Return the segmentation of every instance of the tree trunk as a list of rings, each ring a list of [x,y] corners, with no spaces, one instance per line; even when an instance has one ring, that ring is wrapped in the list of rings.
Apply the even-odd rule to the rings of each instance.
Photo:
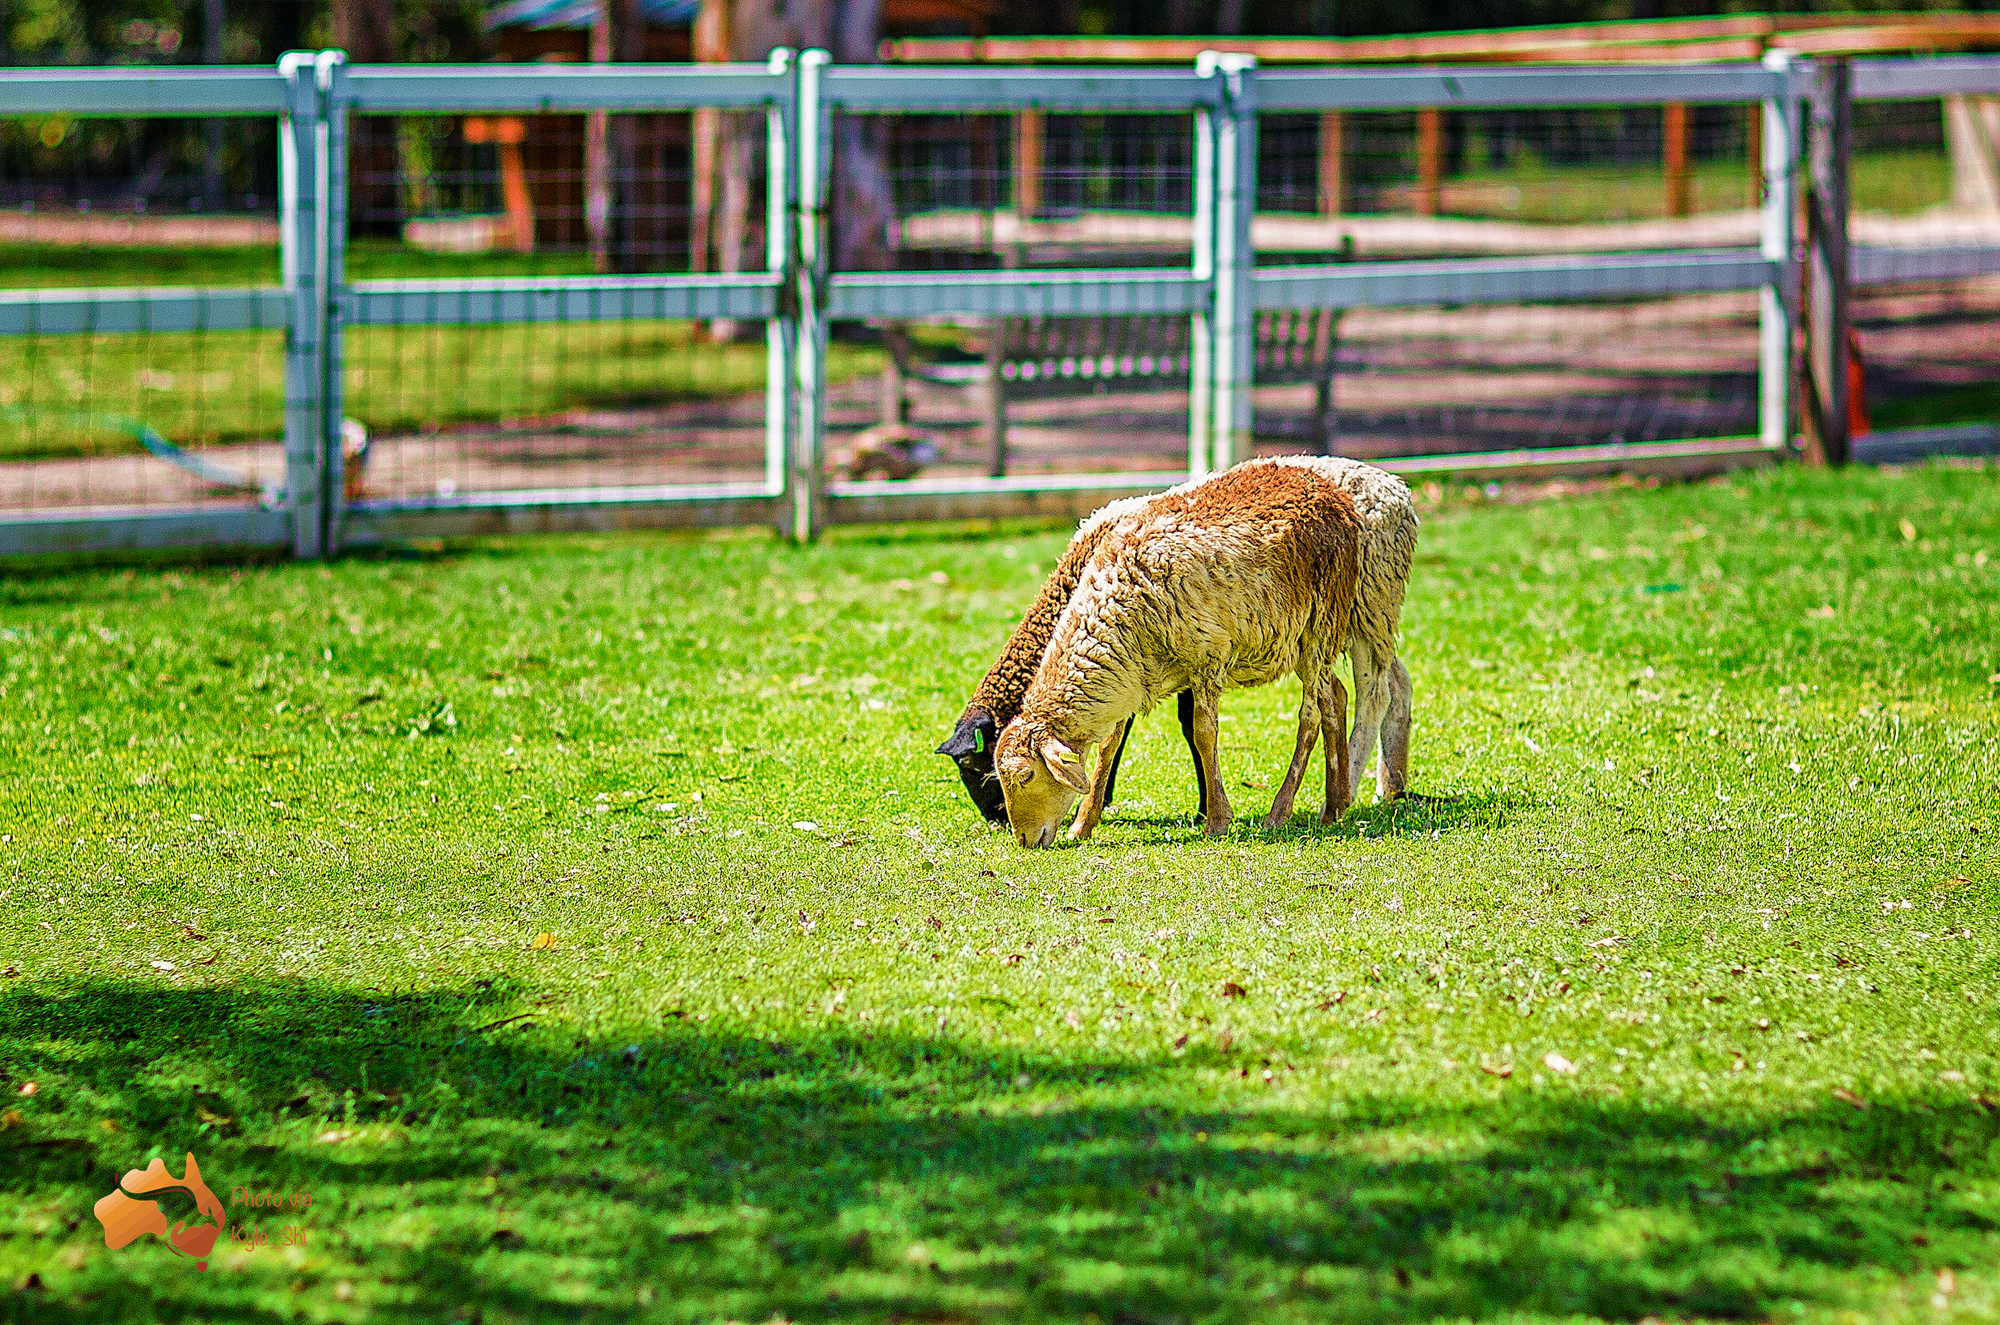
[[[395,117],[356,116],[349,123],[349,225],[352,232],[391,235],[401,233],[403,187],[399,158],[399,130]],[[388,63],[396,61],[393,0],[332,0],[333,45],[346,52],[349,63]]]
[[[223,203],[222,159],[225,142],[225,121],[212,118],[204,123],[204,152],[202,174],[202,207],[206,210],[219,209]],[[203,63],[211,65],[222,64],[224,57],[225,0],[204,0],[201,56]]]

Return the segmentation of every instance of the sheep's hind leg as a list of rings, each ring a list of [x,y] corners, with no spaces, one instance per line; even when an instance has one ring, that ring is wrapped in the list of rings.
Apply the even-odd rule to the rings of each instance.
[[[1288,821],[1292,813],[1296,796],[1322,725],[1317,698],[1322,687],[1317,677],[1308,677],[1301,675],[1302,689],[1295,748],[1285,776],[1276,794],[1265,824],[1266,828],[1275,828]]]
[[[1204,831],[1209,836],[1219,836],[1227,831],[1234,817],[1222,782],[1217,748],[1219,708],[1219,691],[1197,690],[1194,699],[1193,732],[1196,755],[1201,765],[1206,785]]]
[[[1319,823],[1329,825],[1339,820],[1352,803],[1352,784],[1349,778],[1349,757],[1347,723],[1347,692],[1340,679],[1329,670],[1325,676],[1319,709],[1325,745],[1326,796]]]
[[[1086,795],[1068,833],[1070,840],[1079,842],[1087,839],[1100,821],[1108,799],[1109,789],[1122,748],[1130,728],[1130,723],[1115,725],[1110,736],[1100,744],[1091,790]]]
[[[1348,760],[1348,781],[1352,789],[1360,786],[1377,741],[1389,701],[1388,669],[1369,643],[1353,638],[1349,650],[1354,682],[1352,735]]]
[[[1397,657],[1388,668],[1388,701],[1381,727],[1378,766],[1378,799],[1385,804],[1392,803],[1407,794],[1412,694],[1411,678],[1403,662]]]

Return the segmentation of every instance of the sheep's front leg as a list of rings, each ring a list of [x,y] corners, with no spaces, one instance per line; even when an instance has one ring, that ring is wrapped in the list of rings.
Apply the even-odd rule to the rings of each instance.
[[[1291,816],[1296,796],[1321,728],[1318,698],[1321,685],[1316,676],[1301,675],[1302,690],[1294,752],[1286,774],[1276,794],[1265,824],[1266,828],[1275,828],[1285,823]]]
[[[1072,841],[1084,841],[1100,822],[1108,800],[1111,785],[1122,749],[1130,730],[1131,723],[1116,724],[1110,734],[1099,746],[1091,790],[1085,797],[1067,834]]]
[[[1391,803],[1407,794],[1412,694],[1412,682],[1406,667],[1399,658],[1393,661],[1388,671],[1388,703],[1382,722],[1378,766],[1378,798],[1383,803]]]
[[[1195,693],[1193,736],[1196,755],[1201,765],[1206,784],[1204,831],[1209,836],[1219,836],[1227,831],[1234,817],[1222,782],[1218,753],[1219,691],[1197,689]]]
[[[1352,786],[1349,776],[1349,757],[1347,723],[1347,692],[1339,678],[1329,670],[1323,683],[1320,710],[1325,746],[1326,795],[1320,821],[1323,826],[1337,821],[1352,803]]]

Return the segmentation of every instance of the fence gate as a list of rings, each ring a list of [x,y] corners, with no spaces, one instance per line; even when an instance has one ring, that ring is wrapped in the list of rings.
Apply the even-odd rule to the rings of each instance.
[[[1977,137],[2000,102],[2000,58],[1651,67],[1259,70],[1248,57],[1208,54],[1190,68],[833,67],[820,51],[752,65],[348,66],[339,52],[293,53],[273,67],[0,71],[0,117],[79,193],[61,214],[34,211],[45,178],[0,216],[0,265],[15,268],[0,303],[0,555],[196,546],[285,549],[302,558],[406,536],[656,524],[768,525],[801,539],[834,522],[1080,513],[1260,454],[1337,451],[1411,474],[1554,473],[1643,465],[1764,463],[1793,451],[1801,422],[1832,458],[1905,458],[1938,438],[1848,429],[1836,342],[1851,321],[1866,370],[1898,391],[1987,390],[2000,340],[2000,163],[1953,183],[1956,210],[1906,206],[1898,189]],[[243,148],[246,216],[150,218],[84,212],[88,162],[199,137]],[[1632,216],[1629,181],[1570,161],[1580,142],[1625,153],[1657,130],[1671,158],[1663,219]],[[188,225],[233,238],[201,259],[56,248]],[[1520,201],[1522,152],[1608,216],[1569,217],[1547,198]],[[1755,182],[1702,165],[1703,142],[1756,153]],[[1751,205],[1702,213],[1695,196],[1719,187]],[[122,264],[118,289],[68,284]],[[898,478],[893,446],[926,467]],[[254,213],[275,192],[277,225]]]

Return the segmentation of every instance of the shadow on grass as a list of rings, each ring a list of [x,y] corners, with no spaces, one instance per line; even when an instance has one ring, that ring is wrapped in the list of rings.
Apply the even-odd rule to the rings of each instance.
[[[1233,804],[1237,815],[1228,836],[1233,840],[1353,840],[1387,837],[1407,837],[1504,828],[1512,817],[1532,803],[1514,793],[1494,792],[1447,796],[1412,794],[1389,805],[1375,803],[1353,807],[1338,822],[1325,826],[1318,822],[1318,803],[1300,806],[1286,823],[1270,830],[1263,825],[1263,811],[1253,804]],[[1106,827],[1146,830],[1146,842],[1201,836],[1201,821],[1194,813],[1121,816],[1114,805],[1103,821]],[[1240,795],[1269,794],[1268,789],[1256,789]]]
[[[10,1076],[40,1082],[28,1122],[0,1133],[5,1198],[17,1212],[55,1212],[39,1235],[16,1225],[7,1254],[16,1284],[32,1269],[47,1287],[10,1295],[7,1318],[55,1324],[150,1320],[271,1321],[349,1315],[390,1322],[700,1319],[1022,1319],[1398,1321],[1562,1316],[1762,1318],[1793,1299],[1838,1303],[1868,1271],[1955,1264],[1991,1253],[1992,1215],[1952,1195],[1961,1165],[1990,1171],[2000,1120],[1962,1096],[1781,1112],[1661,1107],[1599,1087],[1540,1091],[1519,1082],[1453,1098],[1358,1096],[1296,1110],[1258,1088],[1192,1084],[1197,1064],[1167,1056],[1119,1061],[881,1035],[849,1023],[777,1036],[674,1019],[641,1043],[536,1030],[504,987],[381,996],[295,982],[199,991],[100,983],[65,994],[17,993],[0,1002],[0,1055]],[[56,1248],[96,1238],[90,1204],[156,1151],[174,1166],[192,1149],[219,1196],[236,1186],[316,1193],[306,1224],[320,1261],[289,1269],[267,1248],[195,1273],[152,1242],[63,1264]]]

